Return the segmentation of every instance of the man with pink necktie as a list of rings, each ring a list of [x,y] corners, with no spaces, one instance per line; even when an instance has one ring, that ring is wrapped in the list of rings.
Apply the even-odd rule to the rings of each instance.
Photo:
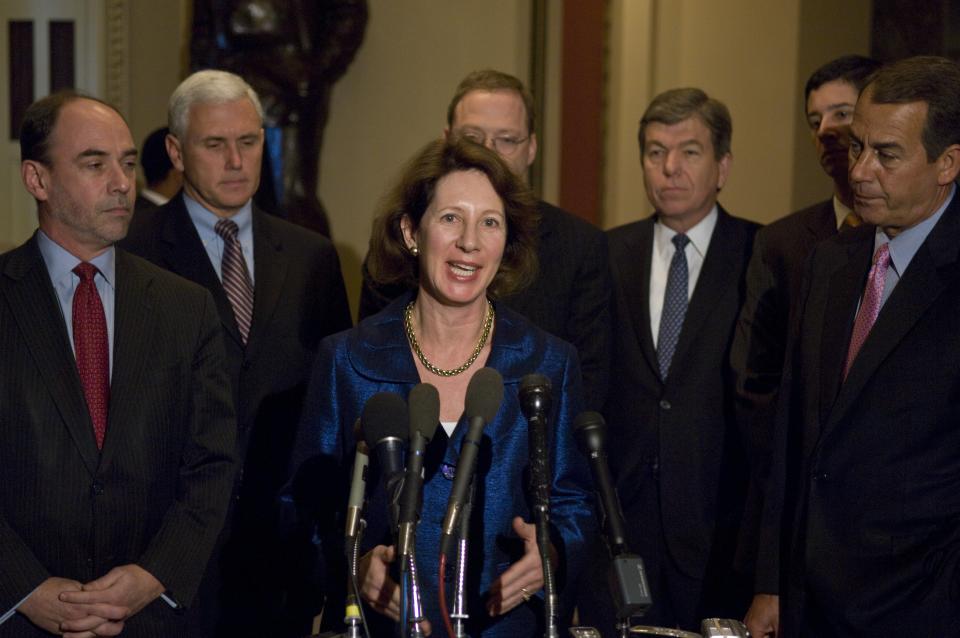
[[[859,96],[851,129],[849,174],[856,212],[866,223],[819,245],[812,253],[802,294],[798,328],[791,340],[778,409],[775,468],[763,533],[768,543],[782,537],[779,636],[956,636],[960,621],[960,397],[960,203],[954,183],[960,170],[960,66],[943,58],[917,56],[878,70]]]

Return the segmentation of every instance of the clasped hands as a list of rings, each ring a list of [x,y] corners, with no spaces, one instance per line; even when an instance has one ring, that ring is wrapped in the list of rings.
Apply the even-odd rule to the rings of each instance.
[[[526,601],[531,594],[539,591],[544,585],[542,565],[536,541],[536,527],[515,516],[511,525],[524,544],[524,552],[522,557],[505,571],[491,584],[487,610],[490,616],[505,614]],[[394,546],[377,545],[362,558],[359,568],[361,594],[373,609],[397,621],[400,617],[400,597],[399,586],[389,575],[389,565],[397,558]],[[428,621],[420,624],[425,634],[429,635],[431,631]]]
[[[48,578],[19,606],[18,611],[43,630],[70,638],[93,638],[97,636],[116,636],[123,630],[125,621],[159,596],[164,590],[163,585],[151,574],[134,563],[113,568],[104,576],[85,584],[70,579],[55,577]]]

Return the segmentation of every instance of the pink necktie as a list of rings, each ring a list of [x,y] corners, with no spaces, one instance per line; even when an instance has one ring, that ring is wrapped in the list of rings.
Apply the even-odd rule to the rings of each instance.
[[[102,449],[105,436],[110,395],[109,378],[109,349],[107,329],[103,305],[95,285],[94,278],[98,271],[91,263],[81,262],[72,271],[80,277],[80,281],[74,293],[72,305],[72,321],[74,344],[78,370],[88,409],[93,424],[95,437],[98,449]]]
[[[889,244],[885,243],[875,253],[860,308],[856,317],[854,327],[849,346],[844,371],[844,381],[851,366],[875,322],[881,307],[886,275],[890,263]]]

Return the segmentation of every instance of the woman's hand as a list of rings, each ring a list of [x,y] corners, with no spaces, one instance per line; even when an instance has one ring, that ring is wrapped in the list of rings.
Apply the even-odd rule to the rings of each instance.
[[[544,584],[542,564],[536,540],[536,526],[527,523],[520,517],[514,517],[513,522],[513,529],[524,542],[524,554],[522,558],[507,569],[490,587],[491,594],[487,604],[488,613],[492,616],[505,614],[526,601],[540,590]],[[555,551],[551,545],[551,562],[555,563]]]
[[[361,596],[373,609],[379,613],[387,616],[396,622],[400,621],[400,587],[389,575],[389,567],[396,558],[396,551],[394,546],[378,545],[362,557],[358,567]],[[419,626],[428,637],[432,632],[429,621],[423,621]]]

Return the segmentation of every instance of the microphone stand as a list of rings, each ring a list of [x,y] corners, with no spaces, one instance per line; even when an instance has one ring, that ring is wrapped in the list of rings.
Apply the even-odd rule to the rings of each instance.
[[[418,575],[416,567],[415,555],[415,551],[411,546],[408,556],[407,567],[410,585],[410,600],[411,614],[409,632],[407,635],[411,638],[424,638],[424,634],[419,624],[425,620],[422,605]],[[405,564],[402,560],[401,565]]]
[[[464,505],[460,522],[459,538],[457,552],[457,562],[455,574],[455,591],[453,608],[450,617],[453,622],[454,634],[453,638],[470,638],[466,632],[466,622],[469,618],[466,602],[466,583],[468,548],[468,541],[472,504],[476,489],[475,480],[472,480],[467,501]]]
[[[361,540],[366,523],[364,519],[360,518],[357,525],[357,533],[353,539],[352,546],[347,547],[349,566],[350,593],[347,598],[344,621],[346,625],[345,638],[362,638],[361,628],[366,628],[360,596],[358,579],[359,551]]]
[[[549,515],[549,472],[545,431],[546,427],[545,419],[533,418],[530,422],[529,432],[530,446],[533,452],[530,469],[532,500],[537,544],[541,560],[544,583],[545,599],[545,638],[559,638],[558,619],[558,597],[556,587],[556,578],[550,556]]]

